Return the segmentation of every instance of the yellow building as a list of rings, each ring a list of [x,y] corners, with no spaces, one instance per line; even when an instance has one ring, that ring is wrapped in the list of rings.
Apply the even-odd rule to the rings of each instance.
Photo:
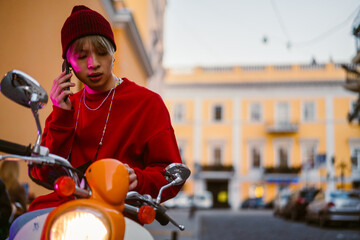
[[[249,197],[263,197],[265,201],[272,200],[281,188],[295,189],[305,186],[332,187],[354,187],[360,187],[360,129],[357,124],[352,125],[347,122],[346,116],[357,96],[343,88],[346,73],[339,64],[329,63],[325,64],[256,66],[200,67],[184,69],[169,69],[165,78],[164,97],[170,112],[183,161],[191,168],[193,173],[184,190],[190,193],[208,190],[213,193],[216,207],[231,207],[236,210],[242,201]]]
[[[15,1],[1,1],[0,14],[0,48],[1,56],[0,73],[4,74],[13,69],[19,69],[36,79],[45,89],[49,94],[53,80],[61,73],[62,62],[60,34],[62,25],[70,14],[73,6],[83,4],[100,13],[109,21],[113,28],[115,41],[118,49],[115,54],[114,73],[120,77],[126,77],[140,85],[147,86],[156,91],[160,91],[159,86],[163,78],[164,70],[162,66],[163,42],[163,18],[167,0],[75,0],[50,1],[46,0],[17,0]],[[14,142],[25,145],[35,142],[37,133],[35,123],[31,111],[12,102],[0,93],[0,139]],[[24,162],[21,166],[20,181],[29,183],[29,191],[37,196],[48,191],[32,183],[27,174],[27,167]],[[46,118],[52,110],[51,100],[45,109],[40,111],[40,119],[43,127]],[[72,81],[79,83],[74,75]]]

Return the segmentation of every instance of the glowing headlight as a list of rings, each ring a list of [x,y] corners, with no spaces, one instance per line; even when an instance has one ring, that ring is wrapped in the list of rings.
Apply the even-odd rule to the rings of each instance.
[[[50,240],[68,240],[73,239],[80,240],[85,239],[89,240],[94,239],[95,240],[101,239],[106,240],[110,238],[110,227],[109,222],[105,216],[100,212],[94,209],[84,208],[78,208],[68,211],[60,215],[54,220],[50,230]]]

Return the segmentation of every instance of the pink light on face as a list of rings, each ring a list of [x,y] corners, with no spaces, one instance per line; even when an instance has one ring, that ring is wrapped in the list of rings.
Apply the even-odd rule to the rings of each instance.
[[[74,72],[78,72],[81,71],[80,65],[79,67],[76,61],[75,58],[75,57],[73,54],[68,60],[71,66],[74,71]]]
[[[93,69],[99,66],[99,61],[98,63],[96,55],[91,49],[88,54],[87,61],[87,65],[88,69]]]
[[[108,91],[113,87],[115,82],[114,77],[112,73],[113,65],[113,55],[108,51],[104,48],[100,47],[96,47],[97,45],[90,41],[85,40],[85,41],[80,42],[80,46],[77,45],[73,47],[70,47],[67,53],[67,58],[72,67],[76,76],[84,85],[90,95],[92,93]]]

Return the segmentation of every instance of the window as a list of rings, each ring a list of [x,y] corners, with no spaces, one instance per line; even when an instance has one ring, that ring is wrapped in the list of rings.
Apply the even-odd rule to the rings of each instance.
[[[278,155],[279,163],[279,167],[284,168],[288,168],[288,149],[282,146],[278,148]]]
[[[357,105],[358,103],[358,101],[357,100],[353,100],[352,102],[351,100],[350,113],[354,113]],[[358,111],[358,113],[355,118],[356,120],[356,118],[360,118],[360,111]]]
[[[215,105],[213,108],[213,115],[212,120],[218,122],[223,120],[223,106],[221,105]]]
[[[251,164],[252,168],[257,169],[255,168],[260,168],[261,166],[261,155],[260,148],[257,146],[252,146],[251,149],[250,157],[251,159]]]
[[[222,151],[221,147],[215,147],[213,150],[213,161],[214,165],[220,165],[222,161]]]
[[[249,166],[250,170],[258,170],[262,168],[264,162],[263,155],[264,157],[263,151],[265,143],[265,140],[263,139],[249,139],[247,143],[247,146]]]
[[[209,142],[209,156],[210,160],[209,164],[212,165],[223,165],[224,163],[224,143],[220,140],[221,141],[215,140]]]
[[[306,121],[314,121],[315,119],[315,103],[313,102],[305,102],[303,105],[303,120]]]
[[[174,122],[184,122],[185,118],[185,105],[183,104],[178,104],[174,105],[174,112],[173,119],[174,117]]]
[[[359,146],[352,148],[352,154],[351,158],[352,162],[352,168],[359,169],[360,169],[360,146]]]
[[[309,169],[316,167],[316,161],[315,161],[317,149],[317,145],[316,141],[306,140],[301,143],[301,147],[302,165],[303,167]]]
[[[291,159],[290,158],[291,148],[293,140],[290,138],[280,138],[274,140],[274,144],[275,162],[275,167],[284,168],[289,168],[290,166]]]
[[[349,142],[350,149],[351,155],[351,160],[352,168],[355,169],[360,169],[360,139],[350,139]]]
[[[250,106],[250,121],[253,122],[260,122],[262,118],[261,111],[261,104],[259,103],[251,103]]]
[[[282,103],[278,103],[276,107],[276,125],[288,125],[290,121],[290,109],[289,104],[285,102],[280,102]]]

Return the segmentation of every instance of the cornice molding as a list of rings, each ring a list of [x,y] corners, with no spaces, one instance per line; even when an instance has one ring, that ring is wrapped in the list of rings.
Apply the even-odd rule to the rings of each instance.
[[[134,48],[137,56],[140,60],[142,65],[147,73],[148,77],[152,76],[154,72],[150,61],[144,45],[135,22],[132,14],[130,10],[124,9],[118,10],[116,11],[111,1],[107,0],[102,0],[103,4],[112,24],[113,28],[123,28],[129,37],[130,38],[130,42]]]
[[[342,86],[346,80],[335,80],[333,81],[307,81],[281,82],[283,81],[275,82],[277,81],[271,82],[249,82],[227,83],[219,83],[221,82],[215,83],[166,83],[165,86],[168,89],[177,88],[181,89],[182,88],[211,88],[219,89],[220,88],[247,88],[251,87],[264,88],[280,87],[311,86]]]

